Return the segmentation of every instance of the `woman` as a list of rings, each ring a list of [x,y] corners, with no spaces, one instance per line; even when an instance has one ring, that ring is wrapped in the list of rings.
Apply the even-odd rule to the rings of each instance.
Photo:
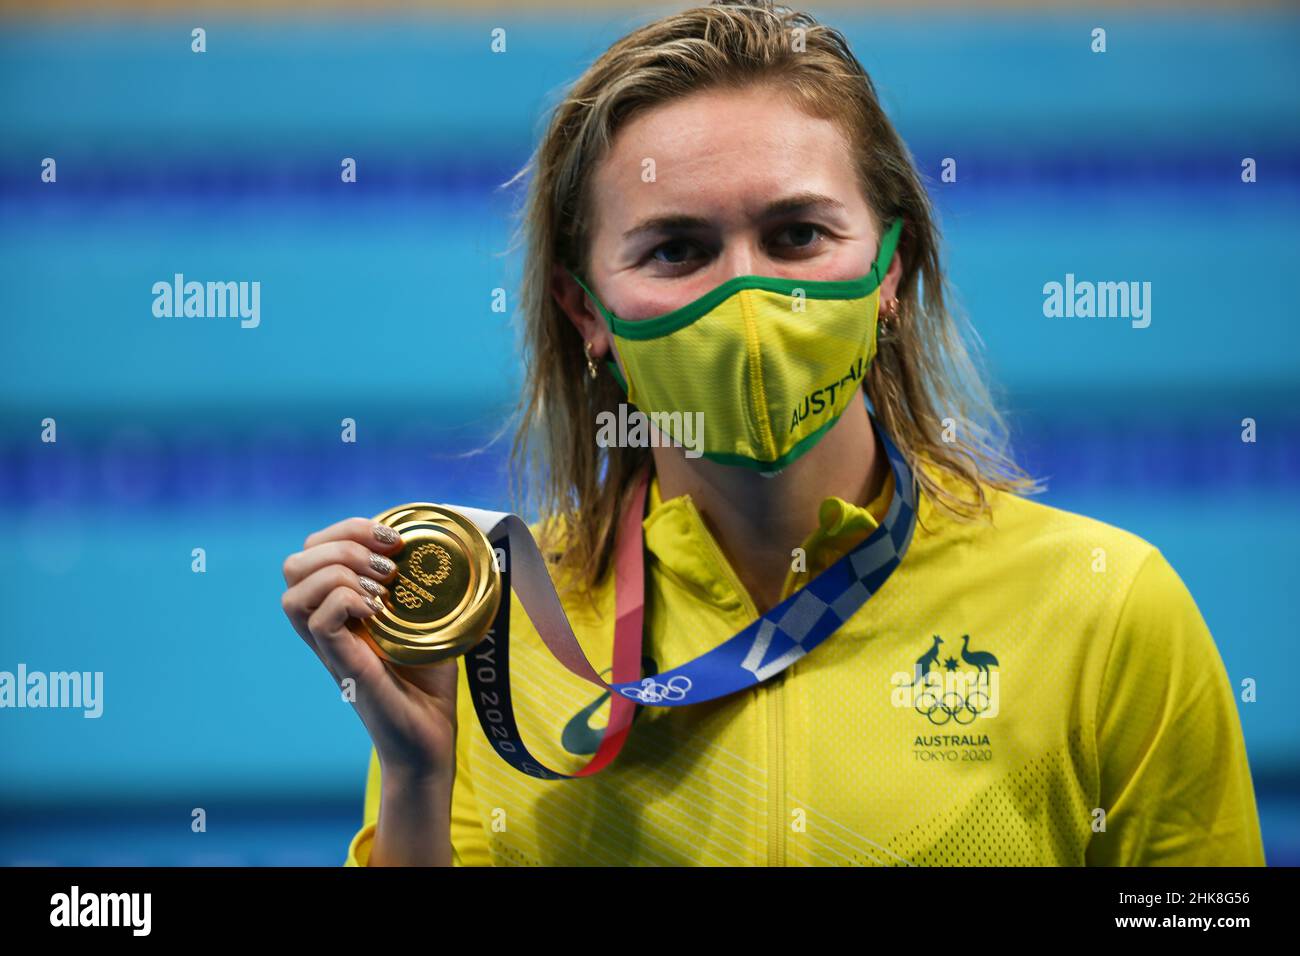
[[[644,675],[660,674],[721,644],[864,543],[915,481],[915,527],[902,562],[822,645],[750,689],[686,707],[640,707],[621,754],[598,774],[572,781],[534,780],[501,761],[479,727],[464,669],[454,661],[421,671],[383,664],[352,631],[381,600],[399,542],[359,517],[316,532],[285,563],[285,612],[337,680],[355,679],[356,707],[374,742],[362,828],[349,847],[348,865],[588,865],[1263,864],[1251,779],[1230,682],[1196,605],[1163,555],[1136,535],[1023,498],[1036,487],[1004,452],[1003,430],[945,305],[938,233],[921,179],[842,35],[807,16],[764,4],[718,3],[665,17],[619,40],[575,83],[530,164],[524,311],[527,381],[516,449],[522,472],[540,484],[538,534],[572,626],[597,669],[612,660],[615,532],[647,468],[651,474],[644,520]],[[555,663],[513,598],[512,683],[527,748],[548,766],[572,775],[598,749],[609,697]],[[597,423],[631,397],[655,410],[706,411],[699,446],[606,447]],[[891,467],[885,439],[906,468]]]

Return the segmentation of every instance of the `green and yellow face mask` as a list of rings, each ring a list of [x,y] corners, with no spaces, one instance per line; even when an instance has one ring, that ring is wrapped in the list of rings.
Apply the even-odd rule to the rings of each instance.
[[[719,463],[749,467],[767,473],[779,471],[808,451],[830,428],[855,396],[875,355],[880,286],[898,244],[903,220],[895,218],[885,233],[873,268],[861,278],[841,281],[805,281],[753,275],[736,276],[679,309],[650,319],[631,321],[618,318],[574,275],[606,320],[627,375],[625,381],[613,360],[607,363],[633,405],[656,421],[681,422],[686,415],[703,412],[703,456]]]

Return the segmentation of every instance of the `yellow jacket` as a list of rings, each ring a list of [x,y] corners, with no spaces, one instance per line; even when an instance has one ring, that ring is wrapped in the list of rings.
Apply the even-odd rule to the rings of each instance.
[[[463,667],[459,676],[457,760],[451,826],[455,865],[1264,865],[1264,855],[1252,784],[1232,684],[1194,600],[1159,550],[1130,532],[1014,495],[994,492],[992,520],[964,521],[944,515],[922,494],[911,549],[885,586],[825,643],[764,684],[725,698],[685,707],[642,707],[615,763],[589,779],[541,781],[515,771],[490,748],[473,709]],[[654,480],[646,519],[646,673],[663,672],[718,645],[757,617],[757,610],[688,495],[662,501]],[[523,742],[545,765],[570,774],[589,761],[608,712],[607,696],[554,661],[513,596],[510,675]],[[892,476],[868,508],[828,497],[805,543],[807,571],[787,575],[785,597],[868,535],[891,500]],[[565,602],[572,625],[588,656],[608,680],[615,601],[611,573],[587,600]],[[379,765],[372,748],[362,827],[351,842],[345,865],[367,865],[380,797]],[[957,681],[927,693],[919,674]]]

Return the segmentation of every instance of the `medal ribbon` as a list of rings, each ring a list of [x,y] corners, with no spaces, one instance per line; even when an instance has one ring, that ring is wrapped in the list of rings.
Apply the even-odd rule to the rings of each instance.
[[[613,761],[627,737],[637,705],[680,706],[716,699],[766,681],[818,646],[878,592],[903,559],[914,531],[917,493],[911,469],[873,416],[872,424],[880,438],[893,473],[895,493],[882,523],[863,541],[808,583],[717,647],[673,669],[647,678],[640,675],[644,614],[644,549],[642,527],[649,472],[643,471],[619,523],[615,560],[616,612],[612,682],[607,684],[591,665],[571,629],[543,559],[526,524],[517,515],[458,507],[505,555],[500,606],[488,634],[463,659],[473,703],[486,736],[501,757],[521,772],[542,779],[571,779],[592,775]],[[509,676],[510,587],[548,649],[570,672],[611,693],[610,715],[597,752],[588,764],[574,774],[561,774],[542,765],[523,745],[513,708]]]

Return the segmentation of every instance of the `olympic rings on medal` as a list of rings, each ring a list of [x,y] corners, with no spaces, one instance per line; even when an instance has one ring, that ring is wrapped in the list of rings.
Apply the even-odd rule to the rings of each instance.
[[[686,692],[693,686],[691,680],[685,676],[679,675],[669,679],[667,684],[657,683],[652,676],[642,679],[641,688],[622,688],[621,693],[642,703],[657,703],[664,700],[678,701],[684,699]]]

